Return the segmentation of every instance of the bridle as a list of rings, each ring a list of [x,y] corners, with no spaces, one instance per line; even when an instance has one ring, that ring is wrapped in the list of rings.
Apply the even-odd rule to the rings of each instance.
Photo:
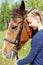
[[[24,27],[26,30],[26,32],[30,39],[30,35],[28,31],[27,30],[26,26],[22,24],[24,23],[24,20],[25,19],[24,16],[18,16],[14,14],[15,15],[11,15],[11,18],[21,18],[22,20],[19,31],[17,35],[16,40],[14,42],[6,38],[4,38],[4,40],[11,43],[12,44],[16,45],[16,46],[19,50],[20,46],[19,45],[21,33],[22,33],[23,26],[24,26]],[[29,12],[33,10],[31,10],[27,13],[31,13]],[[26,22],[28,23],[27,19]]]
[[[21,25],[20,23],[20,28],[15,41],[14,42],[6,38],[4,38],[4,40],[11,43],[11,44],[15,44],[17,48],[21,48],[19,47],[20,37],[22,32],[24,20],[24,17],[22,16],[16,16],[12,15],[11,18],[21,18],[22,20]],[[24,27],[26,30],[27,35],[30,37],[29,32],[27,30],[26,26],[24,24]],[[26,22],[28,23],[27,19]]]

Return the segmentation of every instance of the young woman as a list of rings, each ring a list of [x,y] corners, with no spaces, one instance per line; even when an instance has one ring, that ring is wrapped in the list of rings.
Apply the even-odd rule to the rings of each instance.
[[[34,10],[36,11],[29,12],[31,13],[27,15],[29,17],[27,19],[29,23],[29,26],[33,28],[34,30],[38,29],[38,31],[33,37],[31,43],[31,48],[30,53],[27,55],[28,56],[22,59],[17,61],[17,65],[23,65],[27,64],[32,63],[32,65],[43,65],[43,27],[42,23],[41,16],[38,11]]]

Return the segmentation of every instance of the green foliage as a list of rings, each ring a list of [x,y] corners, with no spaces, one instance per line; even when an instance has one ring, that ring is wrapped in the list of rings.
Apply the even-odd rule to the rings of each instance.
[[[18,7],[19,4],[17,2],[14,4],[12,4],[11,8],[12,10]]]
[[[40,10],[43,10],[43,0],[24,0],[26,7],[26,9],[37,8]]]
[[[6,32],[7,31],[0,31],[0,49],[2,49],[4,39]]]
[[[1,8],[0,13],[0,29],[3,30],[5,29],[6,22],[9,21],[10,17],[9,11],[10,11],[8,3],[8,1],[6,0],[6,1],[1,3],[1,5],[0,10]]]
[[[8,23],[10,20],[10,10],[11,10],[17,7],[19,5],[17,3],[13,4],[13,2],[10,7],[9,3],[10,4],[8,0],[3,0],[5,1],[2,1],[0,9],[0,30],[4,30],[8,27]]]

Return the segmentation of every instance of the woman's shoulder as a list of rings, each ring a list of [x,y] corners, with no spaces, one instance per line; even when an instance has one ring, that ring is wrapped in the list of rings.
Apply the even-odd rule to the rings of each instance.
[[[37,32],[33,37],[31,42],[31,46],[37,46],[41,44],[42,46],[43,44],[42,45],[43,41],[43,30],[41,30]]]
[[[43,29],[42,29],[38,31],[34,36],[37,35],[43,34]]]
[[[43,29],[42,29],[37,32],[37,33],[42,34],[43,34]]]
[[[38,31],[33,37],[32,40],[34,40],[38,41],[43,39],[43,30]]]

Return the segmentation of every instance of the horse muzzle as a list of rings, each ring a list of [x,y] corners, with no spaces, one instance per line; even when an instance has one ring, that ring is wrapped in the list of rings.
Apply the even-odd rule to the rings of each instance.
[[[2,51],[2,54],[4,58],[10,59],[14,59],[15,55],[16,57],[16,52],[12,51],[8,52]]]

